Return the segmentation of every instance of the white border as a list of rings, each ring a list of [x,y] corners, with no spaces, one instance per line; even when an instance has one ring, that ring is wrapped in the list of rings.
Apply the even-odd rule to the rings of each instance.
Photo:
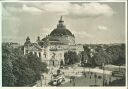
[[[49,0],[35,1],[20,1],[10,0],[6,1],[8,0],[4,1],[0,1],[1,2],[20,2],[18,3],[25,2],[29,2],[27,3],[32,2],[123,2],[127,3],[127,0],[126,1],[118,0],[106,0],[108,1],[101,0],[97,1],[99,0],[93,0],[95,1],[91,0],[92,1],[86,0]]]
[[[126,1],[125,6],[125,19],[126,17],[125,22],[125,37],[126,47],[126,55],[125,53],[126,57],[126,86],[128,89],[128,77],[127,79],[128,75],[128,63],[127,59],[128,55],[127,56],[128,52],[127,54],[128,49],[127,48],[128,48],[127,41],[128,43],[127,36],[128,38],[127,33],[127,5],[128,5]]]
[[[0,3],[0,66],[1,64],[0,69],[0,79],[1,83],[0,81],[0,86],[2,86],[2,3]]]
[[[0,82],[1,80],[0,84],[1,88],[5,89],[3,88],[9,89],[7,88],[11,89],[9,88],[15,89],[19,88],[26,89],[26,88],[31,89],[36,89],[34,88],[43,89],[41,88],[46,89],[54,89],[59,88],[60,89],[61,88],[66,89],[64,88],[69,89],[74,88],[72,89],[76,88],[74,89],[79,89],[83,88],[84,89],[84,88],[89,89],[109,89],[107,88],[116,89],[114,88],[119,89],[128,89],[127,86],[128,88],[128,83],[127,78],[128,74],[127,76],[127,70],[128,72],[127,67],[128,64],[127,61],[128,63],[127,58],[127,1],[118,0],[116,1],[115,0],[113,1],[108,0],[110,1],[101,1],[103,0],[97,1],[90,1],[86,0],[84,1],[80,0],[76,0],[72,1],[74,0],[70,0],[60,1],[62,0],[59,1],[55,0],[51,0],[47,1],[43,0],[44,1],[0,1],[0,12],[1,10],[0,15],[0,21],[1,19],[0,24],[0,37],[1,35],[0,42],[0,57],[1,61],[0,59],[1,66],[0,71]],[[14,2],[20,3],[24,2],[28,3],[31,2],[35,3],[33,2],[107,2],[105,3],[109,2],[107,3],[111,2],[115,2],[115,3],[118,2],[124,2],[125,4],[125,19],[126,17],[125,22],[125,40],[126,44],[125,42],[126,46],[126,86],[122,87],[117,87],[119,86],[115,87],[110,87],[112,86],[108,87],[85,87],[87,86],[83,87],[2,87],[2,56],[1,58],[2,54],[1,56],[2,50],[1,52],[2,47],[1,49],[1,44],[2,38],[1,40],[2,36],[2,13],[1,15],[2,11],[2,2],[11,2],[9,3]]]

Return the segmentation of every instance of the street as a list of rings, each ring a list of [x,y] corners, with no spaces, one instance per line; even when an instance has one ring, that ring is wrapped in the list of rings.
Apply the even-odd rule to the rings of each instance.
[[[63,73],[64,71],[65,79],[65,83],[64,83],[60,86],[73,86],[71,85],[73,84],[69,83],[70,79],[71,76],[75,76],[76,79],[75,80],[76,86],[85,86],[96,85],[94,84],[101,86],[103,85],[103,79],[96,79],[94,78],[94,74],[98,75],[96,76],[101,76],[102,78],[103,74],[103,70],[98,68],[90,68],[76,67],[74,68],[70,67],[67,69],[60,69]],[[45,77],[41,79],[43,80],[38,81],[36,85],[34,85],[39,87],[44,86],[51,86],[48,84],[51,80],[51,75],[56,73],[56,72],[58,68],[48,68],[51,70],[47,73],[49,74],[43,74],[44,76]],[[112,71],[104,70],[104,74],[107,79],[108,81],[111,74]],[[83,74],[84,71],[86,74],[86,78]],[[115,78],[112,78],[113,81]],[[92,76],[92,78],[89,77]],[[89,74],[92,73],[91,75]]]

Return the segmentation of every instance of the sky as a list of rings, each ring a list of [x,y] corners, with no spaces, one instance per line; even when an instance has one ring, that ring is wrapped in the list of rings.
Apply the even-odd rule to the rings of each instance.
[[[32,42],[36,42],[37,36],[39,36],[43,38],[56,28],[58,21],[60,18],[60,16],[63,16],[64,24],[65,24],[67,29],[68,29],[75,35],[76,43],[82,44],[99,43],[124,43],[125,41],[125,3],[123,2],[89,2],[91,3],[83,2],[33,2],[3,2],[2,5],[2,41],[5,42],[17,42],[22,44],[24,43],[27,36],[29,36]]]

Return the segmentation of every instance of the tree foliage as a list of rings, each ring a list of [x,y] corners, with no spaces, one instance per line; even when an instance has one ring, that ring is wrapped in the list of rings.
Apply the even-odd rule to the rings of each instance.
[[[13,73],[13,67],[12,62],[10,58],[11,52],[9,47],[7,46],[9,45],[3,45],[2,48],[2,85],[5,86],[14,86],[14,84],[16,80],[16,79]]]
[[[36,81],[40,79],[41,75],[43,72],[47,72],[47,68],[45,67],[47,67],[46,63],[41,62],[40,58],[39,58],[35,55],[32,54],[24,55],[21,49],[20,51],[20,48],[14,48],[10,46],[7,44],[3,44],[2,47],[2,86],[28,86],[35,83]]]
[[[69,51],[65,53],[64,56],[65,64],[68,65],[69,65],[79,62],[80,60],[79,61],[80,57],[79,59],[80,55],[79,57],[75,51]]]
[[[109,63],[116,65],[124,65],[125,63],[125,44],[120,44],[122,45],[114,45],[107,48],[106,51],[108,54],[109,56],[110,54],[111,59],[110,60],[111,62]]]
[[[88,63],[86,64],[90,64],[92,66],[100,66],[104,63],[105,64],[109,64],[120,65],[124,65],[125,63],[125,44],[122,44],[118,45],[106,45],[100,46],[102,45],[96,45],[84,46],[84,50],[81,54],[82,56],[82,60],[80,61],[84,62],[84,60],[88,60]],[[91,51],[92,48],[94,51]],[[90,55],[91,53],[92,55],[92,56]]]

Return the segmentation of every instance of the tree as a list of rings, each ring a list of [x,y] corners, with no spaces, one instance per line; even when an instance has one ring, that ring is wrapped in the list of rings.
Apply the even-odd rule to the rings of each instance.
[[[2,86],[30,86],[31,84],[35,84],[35,82],[41,78],[41,74],[45,72],[47,72],[47,67],[46,63],[41,62],[40,58],[39,58],[36,56],[32,54],[24,55],[22,51],[18,48],[14,48],[7,44],[3,44],[2,47]]]
[[[2,86],[14,86],[15,81],[16,83],[16,78],[13,73],[13,66],[11,62],[10,56],[11,54],[10,55],[11,50],[8,46],[8,44],[4,44],[3,46],[2,44]]]
[[[36,78],[39,79],[40,79],[41,75],[43,72],[47,72],[48,71],[47,68],[47,64],[43,62],[41,62],[41,59],[35,55],[34,55],[31,53],[25,56],[27,56],[27,62],[29,66],[33,71],[34,69],[34,71],[36,74]]]
[[[95,61],[95,65],[100,66],[102,66],[103,62],[104,64],[108,64],[110,59],[110,58],[107,53],[103,50],[98,51],[100,52],[94,54],[93,58],[94,60],[92,61]]]
[[[65,64],[68,65],[69,65],[79,62],[79,58],[76,52],[72,51],[69,51],[65,53],[64,56]]]
[[[88,66],[88,64],[90,64],[89,56],[87,52],[86,51],[82,51],[81,54],[82,58],[81,59],[81,65],[84,66]]]
[[[110,61],[111,64],[118,65],[124,65],[125,63],[125,45],[123,44],[119,45],[113,45],[107,48],[106,51],[111,58]]]
[[[14,86],[15,80],[16,82],[16,77],[14,75],[12,70],[12,66],[9,60],[6,61],[2,60],[2,86]]]

